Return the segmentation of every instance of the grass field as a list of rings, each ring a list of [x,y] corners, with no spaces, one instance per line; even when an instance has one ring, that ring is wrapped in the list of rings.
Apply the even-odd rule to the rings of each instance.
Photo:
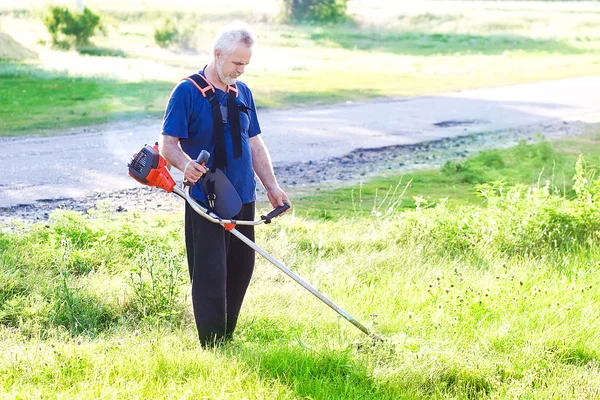
[[[43,2],[9,2],[0,6],[2,29],[27,47],[39,52],[40,60],[23,63],[0,62],[0,136],[59,131],[66,128],[107,121],[161,116],[170,90],[177,81],[207,63],[211,37],[222,23],[235,18],[245,19],[254,25],[259,35],[259,45],[244,78],[253,88],[259,107],[294,107],[379,97],[411,96],[478,87],[485,87],[596,74],[600,67],[600,38],[595,29],[600,23],[600,5],[594,2],[419,2],[415,4],[380,2],[350,1],[349,13],[354,16],[354,22],[335,26],[290,26],[278,22],[277,2],[262,0],[251,4],[228,0],[218,7],[202,3],[202,7],[192,11],[182,2],[87,1],[85,5],[102,14],[107,34],[94,37],[95,54],[118,54],[101,57],[53,50],[39,42],[50,40],[39,17],[45,11]],[[153,41],[153,31],[166,17],[175,20],[184,34],[182,40],[168,49],[161,49]],[[48,99],[56,103],[51,114],[36,111],[48,105]],[[91,89],[79,90],[68,83],[80,78],[76,86]]]
[[[191,312],[181,215],[168,214],[112,213],[102,204],[87,213],[54,211],[48,221],[33,224],[17,220],[0,227],[0,399],[167,399],[600,399],[600,181],[596,172],[600,163],[600,130],[594,125],[584,136],[483,152],[467,159],[453,161],[436,170],[417,171],[401,176],[386,174],[363,184],[294,195],[294,211],[257,231],[259,244],[384,339],[375,343],[265,261],[259,259],[233,342],[213,350],[200,349]],[[94,39],[93,56],[50,49],[39,16],[47,3],[25,0],[0,3],[0,28],[39,55],[38,61],[0,61],[0,136],[51,133],[89,124],[160,117],[170,89],[181,77],[206,63],[209,39],[224,19],[243,18],[254,24],[261,40],[246,76],[261,107],[294,107],[377,97],[393,97],[595,74],[600,66],[600,5],[596,2],[429,2],[349,1],[354,22],[337,26],[289,26],[279,22],[275,0],[202,2],[189,13],[189,2],[89,0],[85,4],[102,14],[107,34]],[[152,43],[153,28],[169,16],[188,31],[185,42],[164,50]]]
[[[258,229],[258,242],[366,325],[382,334],[386,341],[374,343],[270,265],[260,259],[248,294],[234,342],[208,352],[199,349],[191,316],[180,217],[176,215],[130,213],[117,217],[99,209],[88,214],[55,211],[48,223],[10,225],[0,233],[0,398],[46,398],[385,399],[458,399],[469,398],[588,399],[600,397],[600,320],[596,311],[600,298],[599,249],[600,183],[594,174],[600,160],[597,130],[587,136],[487,152],[436,171],[425,171],[378,181],[295,201],[295,212],[271,226]],[[375,191],[409,178],[415,183],[403,195],[375,196]],[[414,198],[430,199],[428,205]]]

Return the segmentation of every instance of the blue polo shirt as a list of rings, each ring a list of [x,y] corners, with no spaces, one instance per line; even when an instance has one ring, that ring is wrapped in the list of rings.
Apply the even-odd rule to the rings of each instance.
[[[184,79],[176,86],[172,92],[165,112],[162,129],[163,134],[179,138],[182,150],[193,159],[197,158],[201,150],[206,150],[212,155],[206,165],[210,168],[214,160],[215,148],[215,143],[213,135],[213,117],[210,103],[190,81]],[[223,171],[236,189],[243,204],[250,203],[256,199],[256,182],[252,165],[252,160],[249,139],[261,133],[260,127],[252,94],[247,85],[237,80],[238,95],[237,100],[240,112],[240,126],[242,142],[242,157],[236,159],[233,155],[233,147],[229,117],[224,127],[224,138],[227,166]],[[204,202],[205,197],[199,182],[191,190],[191,197]],[[216,89],[216,97],[222,105],[226,106],[227,94],[220,89]]]

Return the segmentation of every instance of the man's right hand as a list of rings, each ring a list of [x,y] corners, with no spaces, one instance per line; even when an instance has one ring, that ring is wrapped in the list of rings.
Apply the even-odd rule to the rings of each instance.
[[[197,182],[208,170],[206,167],[200,164],[193,160],[190,160],[186,165],[183,171],[185,180],[193,183]]]

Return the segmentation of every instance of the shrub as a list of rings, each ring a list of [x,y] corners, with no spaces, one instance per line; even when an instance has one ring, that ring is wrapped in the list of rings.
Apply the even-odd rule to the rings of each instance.
[[[77,13],[73,14],[68,8],[64,7],[52,6],[49,10],[49,14],[44,17],[43,22],[51,36],[53,45],[65,49],[71,48],[73,45],[78,46],[89,44],[89,39],[94,36],[96,29],[100,27],[100,17],[85,7],[83,13]]]
[[[474,184],[488,182],[498,178],[497,172],[505,167],[505,162],[500,152],[494,150],[481,153],[473,157],[466,160],[462,163],[449,161],[441,168],[441,173],[448,176],[458,176],[460,182]]]
[[[173,21],[168,17],[165,21],[164,19],[162,26],[155,28],[154,33],[154,39],[156,44],[161,47],[165,48],[174,43],[177,39],[179,35],[179,32]]]
[[[327,23],[333,23],[342,22],[347,19],[346,10],[347,12],[347,0],[283,0],[283,11],[285,20],[289,22],[304,22]]]

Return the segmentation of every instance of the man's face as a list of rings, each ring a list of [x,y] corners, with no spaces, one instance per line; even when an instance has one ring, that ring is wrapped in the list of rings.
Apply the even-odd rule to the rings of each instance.
[[[224,54],[219,50],[215,51],[216,64],[216,70],[220,80],[226,84],[231,85],[235,83],[237,78],[244,73],[245,66],[249,64],[252,54],[252,49],[242,43],[241,42],[231,54]]]

